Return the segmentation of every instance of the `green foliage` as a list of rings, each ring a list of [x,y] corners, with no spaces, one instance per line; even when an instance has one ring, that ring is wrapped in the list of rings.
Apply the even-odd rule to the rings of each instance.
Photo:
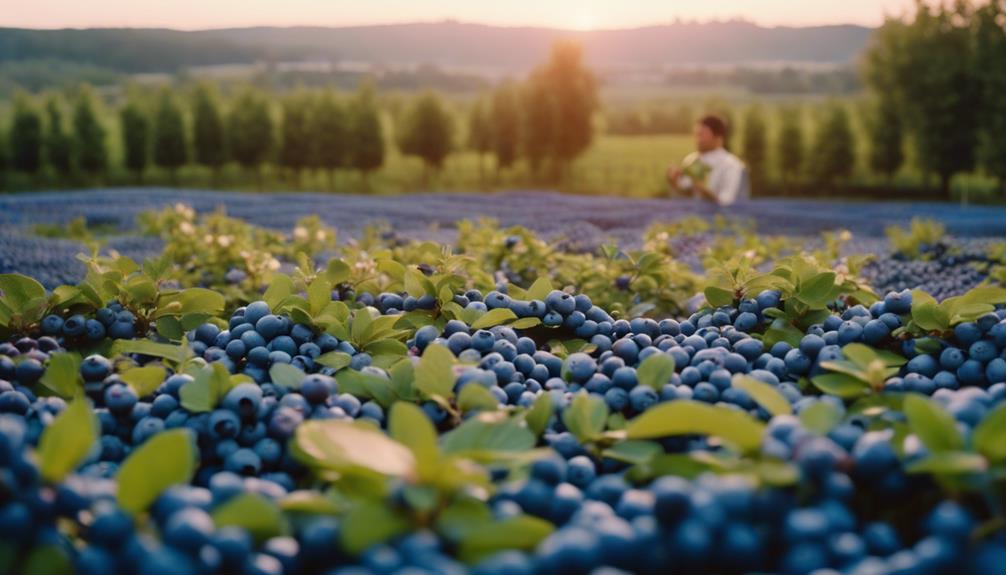
[[[70,403],[64,411],[50,424],[45,428],[40,439],[38,452],[41,476],[50,483],[55,484],[60,482],[83,462],[88,455],[100,432],[99,424],[89,401],[83,398],[78,398]]]
[[[161,94],[154,117],[153,128],[153,158],[154,164],[169,171],[173,177],[176,170],[184,165],[188,159],[188,153],[185,122],[182,112],[172,92],[166,89]]]
[[[73,145],[75,166],[83,172],[92,176],[103,173],[108,165],[108,149],[106,139],[106,132],[99,119],[95,107],[94,98],[90,89],[84,88],[79,91],[75,101],[73,122],[74,128],[74,138]]]
[[[801,112],[799,108],[785,108],[780,113],[780,120],[776,142],[776,155],[779,172],[784,182],[790,182],[798,179],[804,167],[805,161],[804,155],[805,149],[805,142]]]
[[[210,84],[200,83],[193,92],[191,108],[193,129],[192,134],[193,160],[198,164],[217,171],[227,161],[227,154],[224,117],[215,91]]]
[[[1001,187],[1006,184],[1006,145],[1002,141],[1002,134],[1006,132],[1006,100],[1002,97],[1006,90],[1006,28],[1002,23],[1006,10],[1000,2],[988,2],[978,8],[975,13],[976,27],[975,62],[976,78],[981,87],[982,109],[981,120],[978,124],[980,143],[979,156],[988,172],[999,180]]]
[[[492,145],[492,150],[495,156],[497,169],[506,169],[512,167],[518,157],[520,142],[520,131],[521,115],[518,89],[512,82],[505,82],[496,89],[492,95],[490,115],[489,119]]]
[[[311,139],[314,145],[312,152],[312,166],[325,170],[331,175],[332,171],[345,166],[347,162],[350,148],[347,140],[349,136],[350,120],[345,105],[329,90],[319,95],[314,102],[313,122],[310,127],[312,131]]]
[[[365,85],[358,93],[350,104],[348,139],[349,143],[349,167],[357,170],[366,175],[381,167],[385,160],[385,149],[384,136],[373,90]]]
[[[767,127],[763,108],[759,105],[753,105],[746,110],[744,118],[744,126],[741,148],[741,154],[748,169],[753,185],[757,188],[765,179],[768,166],[768,144]]]
[[[227,146],[233,159],[246,169],[258,172],[273,151],[274,143],[274,127],[268,99],[258,91],[248,88],[241,92],[232,105],[227,124]]]
[[[946,234],[945,226],[936,220],[919,218],[913,218],[908,230],[894,225],[886,227],[885,233],[894,251],[899,254],[915,259],[928,257],[923,248],[934,246],[944,241]]]
[[[120,125],[125,167],[136,174],[137,179],[140,180],[149,162],[150,150],[150,130],[148,118],[137,102],[130,100],[120,111]]]
[[[938,303],[932,296],[918,289],[912,292],[913,297],[910,320],[903,329],[918,336],[932,334],[940,336],[949,332],[952,327],[963,322],[975,321],[983,315],[995,311],[995,306],[1006,303],[1006,288],[994,286],[978,286],[962,295],[948,298]]]
[[[190,481],[195,471],[197,454],[194,439],[188,429],[171,429],[155,435],[133,451],[120,467],[116,476],[118,487],[117,499],[120,507],[135,516],[144,512],[166,488]]]
[[[454,127],[452,118],[437,95],[432,92],[426,92],[415,100],[406,115],[398,135],[399,139],[398,144],[403,154],[416,156],[422,159],[427,169],[439,170],[443,165],[444,161],[451,150]]]
[[[616,437],[630,439],[651,439],[682,435],[707,435],[714,436],[734,446],[742,452],[754,452],[760,448],[764,425],[744,412],[725,407],[687,400],[680,400],[660,404],[649,409],[641,415],[628,422],[623,432],[612,432]]]
[[[551,124],[542,131],[552,136],[544,141],[549,145],[549,156],[563,167],[582,153],[590,146],[593,138],[593,114],[598,105],[596,80],[591,72],[584,68],[582,60],[582,49],[576,42],[560,41],[553,46],[549,62],[535,71],[528,82],[532,87],[530,104],[541,109],[541,114],[547,114],[548,118],[542,118],[542,124]]]
[[[813,177],[819,182],[830,185],[849,177],[853,171],[856,158],[854,137],[848,113],[843,106],[834,103],[815,135],[811,153],[813,160],[811,167]]]
[[[897,374],[901,365],[907,361],[901,356],[882,350],[877,350],[862,344],[855,343],[847,345],[842,349],[845,359],[834,361],[821,362],[821,367],[832,373],[815,376],[811,380],[816,387],[824,392],[841,398],[850,399],[881,391],[887,379]]]
[[[897,172],[905,162],[904,149],[904,129],[901,111],[891,94],[879,94],[873,112],[868,122],[869,138],[869,165],[872,171],[889,179]]]
[[[282,102],[282,120],[280,136],[279,164],[295,173],[295,177],[299,177],[300,171],[309,166],[312,159],[312,126],[314,119],[312,115],[313,105],[312,99],[306,92],[298,92],[285,97]]]
[[[44,141],[44,147],[47,162],[60,177],[67,178],[71,173],[73,168],[72,161],[72,139],[65,129],[63,119],[63,111],[61,101],[54,96],[50,96],[46,101],[46,114],[47,118]]]
[[[11,152],[11,166],[15,170],[31,174],[37,173],[41,169],[42,163],[43,135],[42,117],[30,99],[24,95],[19,95],[14,101],[13,115],[9,132],[9,144]]]

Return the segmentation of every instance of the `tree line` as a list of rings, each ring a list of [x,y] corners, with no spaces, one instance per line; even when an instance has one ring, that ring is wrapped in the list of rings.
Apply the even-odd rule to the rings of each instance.
[[[583,66],[579,46],[569,43],[556,44],[550,59],[522,82],[506,81],[470,106],[466,140],[460,142],[458,120],[452,107],[431,90],[415,97],[395,119],[393,133],[387,133],[374,89],[367,85],[348,97],[327,89],[299,89],[279,97],[248,86],[225,100],[212,85],[203,83],[187,90],[166,86],[153,93],[133,87],[116,107],[118,134],[108,134],[99,114],[96,94],[85,86],[68,99],[53,94],[40,99],[21,93],[15,97],[8,127],[0,126],[0,170],[9,169],[32,177],[47,169],[66,182],[79,175],[98,181],[111,166],[110,137],[118,137],[121,164],[139,184],[153,166],[167,173],[173,184],[180,169],[194,164],[209,170],[215,183],[222,167],[232,162],[258,178],[266,165],[276,166],[297,182],[305,171],[325,172],[330,179],[337,170],[357,170],[365,178],[384,164],[387,145],[394,142],[402,153],[422,160],[428,174],[440,170],[449,154],[464,146],[484,157],[494,156],[497,170],[506,170],[524,157],[536,174],[559,176],[572,160],[589,147],[593,136],[592,118],[597,106],[595,79]],[[63,122],[64,109],[72,109],[72,122]]]

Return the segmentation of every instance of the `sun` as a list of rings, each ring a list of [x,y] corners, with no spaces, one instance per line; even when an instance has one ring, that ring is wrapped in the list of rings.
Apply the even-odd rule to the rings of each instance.
[[[573,29],[581,31],[589,31],[594,29],[596,25],[596,13],[592,8],[591,4],[587,2],[582,2],[577,8],[574,14],[570,25]]]

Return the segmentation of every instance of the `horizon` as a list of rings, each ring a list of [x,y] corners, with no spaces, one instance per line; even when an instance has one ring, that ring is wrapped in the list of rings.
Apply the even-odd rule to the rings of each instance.
[[[632,29],[681,23],[700,24],[742,21],[766,28],[836,26],[849,25],[878,27],[887,16],[900,14],[915,3],[910,0],[848,0],[840,6],[804,7],[795,12],[786,0],[764,0],[755,4],[747,0],[724,0],[708,6],[697,6],[680,2],[641,0],[619,3],[584,0],[556,0],[544,6],[533,0],[516,0],[506,5],[471,5],[459,0],[438,0],[420,5],[400,0],[375,0],[364,6],[357,4],[342,6],[321,0],[289,0],[280,6],[264,1],[214,0],[208,8],[204,0],[178,0],[168,9],[157,10],[139,9],[125,0],[96,0],[84,6],[72,0],[43,0],[0,17],[0,27],[48,30],[102,28],[135,29],[165,29],[192,31],[239,28],[294,28],[298,27],[343,28],[413,24],[432,24],[450,22],[508,28],[544,28],[579,32]],[[396,14],[392,20],[384,14]]]

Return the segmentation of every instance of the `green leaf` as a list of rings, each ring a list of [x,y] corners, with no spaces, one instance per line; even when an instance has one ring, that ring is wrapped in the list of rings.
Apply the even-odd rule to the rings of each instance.
[[[879,358],[876,350],[869,346],[858,343],[850,343],[842,348],[842,355],[858,367],[864,370],[869,368],[871,363]]]
[[[507,308],[495,308],[485,313],[470,325],[473,330],[490,328],[517,319],[516,314],[511,310]]]
[[[343,517],[341,527],[339,531],[342,547],[348,552],[354,555],[360,553],[375,544],[385,541],[410,530],[411,526],[409,522],[392,508],[379,501],[364,501],[355,506]]]
[[[627,440],[616,443],[611,447],[603,451],[603,457],[613,459],[635,465],[643,464],[648,462],[658,455],[664,453],[663,447],[657,442],[642,440]]]
[[[305,489],[291,492],[279,501],[279,506],[282,511],[286,513],[299,513],[336,515],[342,513],[342,508],[339,503],[332,497],[313,489]]]
[[[52,354],[40,381],[42,385],[63,398],[68,399],[75,397],[81,388],[80,366],[82,362],[80,355],[70,352]]]
[[[489,411],[496,410],[499,406],[499,401],[484,387],[480,385],[465,385],[458,395],[458,408],[464,413],[473,410],[484,410]]]
[[[49,425],[45,428],[40,438],[38,452],[40,463],[40,473],[45,480],[53,484],[59,483],[85,460],[99,435],[99,425],[96,417],[91,408],[89,401],[83,398],[78,398],[70,403],[68,407]]]
[[[415,459],[417,473],[421,479],[429,479],[436,474],[440,457],[437,445],[437,434],[436,430],[428,418],[420,408],[413,404],[404,402],[397,402],[392,407],[389,414],[388,427],[389,435],[395,440],[410,449]]]
[[[460,544],[459,555],[464,562],[473,563],[496,552],[509,549],[524,551],[531,551],[555,530],[553,525],[545,520],[528,515],[518,515],[501,520],[489,522],[473,526],[465,531]]]
[[[294,440],[296,447],[295,454],[304,463],[317,468],[328,469],[343,473],[365,473],[392,476],[410,476],[414,474],[416,463],[414,456],[409,448],[391,439],[378,429],[365,423],[340,420],[311,420],[303,423],[297,428]]]
[[[655,353],[644,359],[637,369],[637,377],[639,385],[645,385],[651,387],[659,392],[664,385],[668,383],[675,373],[675,363],[673,358],[669,355],[665,353]]]
[[[845,399],[852,399],[863,395],[869,392],[869,386],[864,382],[847,374],[841,373],[831,373],[813,377],[811,380],[815,387],[826,393]]]
[[[536,399],[530,409],[526,412],[525,419],[528,426],[536,436],[541,436],[547,427],[549,421],[553,415],[553,411],[551,394],[547,392],[542,392]]]
[[[338,375],[338,382],[342,391],[361,398],[371,398],[378,402],[382,407],[388,407],[395,401],[396,395],[392,388],[392,383],[388,378],[370,373],[348,369],[341,371]]]
[[[310,311],[316,315],[321,313],[332,299],[332,293],[331,284],[325,276],[318,276],[309,285],[307,291],[307,298],[309,303]]]
[[[520,452],[532,449],[537,441],[533,433],[517,419],[508,418],[504,412],[488,412],[472,416],[459,426],[441,437],[441,447],[445,454],[457,454],[491,460],[505,452]]]
[[[429,397],[437,396],[447,399],[454,397],[454,389],[455,378],[453,367],[456,360],[453,354],[446,347],[436,344],[432,344],[427,346],[415,370],[415,376],[414,385],[417,390]]]
[[[757,403],[768,411],[772,415],[792,414],[792,409],[790,403],[774,386],[745,375],[739,374],[733,377],[732,386],[746,391]]]
[[[22,575],[71,575],[75,572],[71,559],[63,547],[55,544],[43,544],[33,548],[25,561],[22,570],[16,571]]]
[[[816,274],[808,280],[802,283],[796,295],[797,299],[813,307],[819,307],[827,304],[834,289],[835,285],[836,273],[828,271]]]
[[[963,440],[956,426],[953,417],[934,401],[928,398],[915,394],[910,394],[905,397],[903,407],[910,428],[919,438],[924,445],[932,452],[956,451],[961,449],[963,445]]]
[[[284,363],[274,363],[269,371],[270,378],[273,383],[289,389],[299,389],[302,382],[306,376],[304,372],[298,368],[292,365]]]
[[[213,510],[212,517],[215,524],[218,528],[229,526],[239,527],[250,533],[255,540],[261,542],[273,537],[281,535],[285,532],[284,519],[278,506],[273,502],[255,493],[242,493],[230,499]]]
[[[925,331],[944,331],[949,328],[950,318],[946,310],[938,304],[929,302],[912,305],[911,313],[913,322]]]
[[[226,393],[232,388],[231,376],[225,367],[219,362],[214,362],[200,369],[193,381],[185,383],[179,390],[180,404],[187,410],[194,413],[204,412],[213,410]]]
[[[922,459],[908,465],[906,471],[910,473],[928,473],[940,476],[947,476],[977,474],[987,472],[988,464],[985,458],[977,454],[959,451],[942,451],[933,453]]]
[[[276,312],[283,300],[294,293],[294,285],[292,280],[289,276],[282,274],[274,274],[270,284],[263,296],[263,300],[269,305],[270,310]]]
[[[707,301],[711,306],[716,307],[727,306],[733,304],[734,300],[734,293],[730,290],[715,286],[709,286],[704,289],[703,293]]]
[[[165,489],[174,485],[186,483],[190,481],[195,471],[197,453],[194,447],[194,439],[188,429],[172,429],[156,434],[134,450],[121,466],[116,477],[118,485],[118,505],[134,516],[144,512]]]
[[[143,398],[152,395],[155,391],[164,381],[166,374],[166,370],[163,366],[151,365],[152,366],[136,367],[132,368],[120,373],[120,377],[136,392],[138,397]]]
[[[842,419],[842,414],[839,409],[829,402],[825,401],[817,401],[802,410],[799,415],[799,419],[802,425],[810,431],[820,435],[824,435],[831,431]]]
[[[578,393],[562,413],[562,420],[568,430],[582,442],[588,442],[594,440],[603,433],[608,415],[608,409],[606,403],[601,397],[592,394]]]
[[[625,436],[629,439],[652,439],[680,435],[708,435],[718,437],[745,452],[753,452],[759,449],[764,431],[764,425],[744,412],[721,406],[715,406],[691,400],[681,400],[659,404],[651,408],[629,422],[625,430]]]
[[[529,329],[535,327],[542,324],[542,319],[535,317],[524,317],[516,320],[506,325],[514,329]]]
[[[996,463],[1006,460],[1006,420],[1006,404],[1001,404],[989,413],[985,417],[975,429],[972,436],[972,442],[975,449],[991,461]]]
[[[542,275],[529,287],[525,295],[527,300],[540,300],[544,301],[548,295],[550,293],[554,290],[553,285],[546,275]]]
[[[352,363],[352,356],[344,352],[332,351],[321,355],[315,359],[315,363],[327,367],[334,369],[337,371],[347,367]]]
[[[45,288],[37,281],[27,276],[16,273],[12,274],[0,274],[0,291],[4,302],[16,313],[23,313],[32,301],[46,296]]]
[[[126,340],[116,340],[111,349],[110,356],[130,354],[138,354],[166,359],[177,364],[184,362],[190,355],[190,350],[185,346],[161,343],[156,342],[144,339]]]
[[[351,276],[351,268],[347,263],[340,259],[331,259],[328,264],[325,273],[326,277],[331,285],[337,285],[345,282],[349,280]]]

